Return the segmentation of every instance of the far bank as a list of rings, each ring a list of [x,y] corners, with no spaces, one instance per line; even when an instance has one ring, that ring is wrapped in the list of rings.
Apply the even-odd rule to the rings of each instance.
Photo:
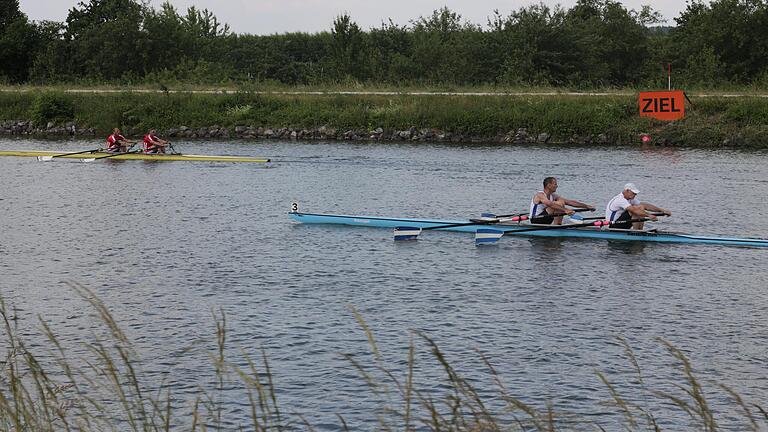
[[[768,99],[757,97],[699,97],[691,95],[686,117],[680,121],[664,122],[638,118],[637,95],[617,94],[574,95],[570,94],[490,95],[484,94],[262,94],[250,92],[222,93],[141,93],[132,91],[96,93],[35,90],[27,92],[0,92],[0,135],[105,137],[114,126],[133,136],[141,135],[153,127],[169,138],[270,139],[389,141],[534,143],[561,143],[615,145],[636,145],[644,133],[657,145],[696,147],[768,148]]]

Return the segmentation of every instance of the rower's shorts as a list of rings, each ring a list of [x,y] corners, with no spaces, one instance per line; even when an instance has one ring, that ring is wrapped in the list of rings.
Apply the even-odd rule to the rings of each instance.
[[[609,225],[609,228],[626,229],[632,229],[631,215],[627,210],[623,214]]]
[[[530,219],[530,223],[535,224],[545,224],[549,225],[553,223],[554,219],[554,216],[547,214],[543,215],[540,215],[536,217]]]

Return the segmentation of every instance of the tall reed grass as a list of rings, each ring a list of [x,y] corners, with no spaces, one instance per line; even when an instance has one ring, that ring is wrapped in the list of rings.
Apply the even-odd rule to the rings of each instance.
[[[173,383],[151,383],[144,372],[141,359],[105,304],[86,288],[76,284],[69,284],[87,302],[99,318],[100,331],[86,346],[85,354],[78,355],[41,319],[40,324],[48,346],[33,349],[23,336],[16,312],[0,299],[0,312],[5,330],[3,359],[0,368],[0,431],[103,431],[238,430],[271,431],[316,430],[302,414],[284,410],[278,402],[278,377],[273,376],[266,352],[257,360],[241,354],[237,361],[232,360],[227,339],[227,318],[223,311],[214,312],[215,348],[205,352],[216,380],[208,386],[201,385],[191,407],[179,407],[174,398]],[[388,365],[378,347],[375,336],[361,315],[351,306],[351,311],[367,338],[371,361],[361,361],[359,356],[345,355],[350,367],[382,402],[370,414],[371,428],[384,431],[455,431],[664,430],[670,418],[678,420],[665,430],[721,430],[718,415],[708,402],[715,391],[726,397],[740,416],[739,430],[759,431],[768,428],[768,413],[760,405],[746,400],[726,385],[699,380],[691,362],[677,347],[660,339],[679,378],[674,391],[647,388],[645,373],[626,339],[618,338],[639,385],[628,395],[603,372],[595,373],[604,386],[605,406],[595,406],[595,413],[614,419],[609,423],[584,414],[579,415],[559,410],[553,405],[535,406],[508,388],[487,357],[479,352],[477,368],[487,369],[495,384],[494,394],[481,391],[452,364],[447,354],[427,335],[417,331],[411,334],[405,361],[398,366]],[[227,399],[221,394],[234,385],[248,394],[249,420],[233,424],[226,416]],[[422,366],[435,367],[442,371],[443,386],[420,385],[416,372]],[[339,412],[337,430],[349,430],[343,411]],[[427,356],[419,356],[419,347],[426,347]],[[427,365],[417,364],[417,359],[427,361]]]

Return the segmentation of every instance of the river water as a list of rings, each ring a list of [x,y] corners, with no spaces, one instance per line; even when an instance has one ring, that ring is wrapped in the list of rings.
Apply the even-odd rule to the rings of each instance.
[[[726,431],[744,429],[747,419],[716,383],[726,384],[748,401],[765,405],[767,391],[768,329],[767,250],[730,247],[504,237],[498,245],[476,249],[470,234],[425,231],[417,242],[396,245],[389,230],[296,224],[286,216],[293,201],[302,211],[407,217],[468,218],[485,211],[504,213],[526,211],[544,176],[558,176],[561,194],[601,208],[629,180],[641,187],[640,198],[671,210],[675,215],[659,224],[660,228],[701,234],[768,237],[768,153],[724,150],[574,148],[479,145],[193,142],[175,142],[176,149],[188,153],[266,156],[275,161],[270,168],[258,164],[53,161],[45,164],[29,158],[0,157],[0,273],[0,291],[32,347],[46,348],[36,317],[46,321],[77,358],[90,356],[84,347],[102,328],[89,305],[69,286],[75,282],[93,291],[106,304],[140,354],[146,386],[154,391],[161,383],[174,391],[174,407],[188,412],[199,389],[215,382],[211,358],[189,347],[215,348],[214,312],[227,314],[227,351],[235,363],[265,353],[270,362],[278,401],[284,413],[300,414],[318,430],[340,430],[342,417],[353,430],[375,430],[383,403],[343,354],[350,354],[372,371],[376,363],[352,307],[366,320],[386,366],[401,378],[406,372],[409,338],[416,330],[433,339],[457,372],[468,378],[492,408],[501,406],[493,379],[480,355],[486,357],[513,396],[534,407],[570,414],[614,430],[622,419],[619,409],[602,404],[612,398],[595,373],[603,371],[623,395],[651,410],[665,429],[681,430],[691,425],[688,415],[643,388],[685,396],[675,385],[687,385],[675,359],[657,338],[667,340],[688,356],[719,423]],[[445,374],[422,339],[416,336],[416,384],[438,401],[445,395]],[[240,388],[223,390],[225,430],[250,424],[248,402]],[[92,143],[2,139],[0,149],[82,150]],[[632,348],[645,378],[642,385],[616,336],[624,337]]]

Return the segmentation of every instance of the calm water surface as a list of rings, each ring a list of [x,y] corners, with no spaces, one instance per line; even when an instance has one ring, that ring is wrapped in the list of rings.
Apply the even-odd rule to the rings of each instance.
[[[546,175],[558,176],[561,194],[602,207],[628,180],[640,185],[641,198],[672,210],[675,216],[662,223],[664,229],[705,234],[768,237],[768,154],[761,152],[524,147],[268,142],[259,143],[179,142],[175,146],[185,153],[264,155],[276,161],[270,169],[254,164],[38,161],[27,158],[0,157],[0,294],[18,311],[22,332],[42,347],[36,316],[42,316],[75,352],[98,333],[93,312],[65,282],[77,282],[94,291],[110,308],[141,354],[149,387],[164,380],[174,389],[179,410],[192,405],[191,395],[214,378],[210,358],[184,350],[200,339],[212,349],[215,332],[212,312],[222,308],[227,314],[232,359],[268,353],[282,410],[301,413],[320,430],[339,430],[338,412],[355,429],[373,430],[379,402],[341,353],[351,354],[373,365],[365,337],[348,306],[354,306],[368,321],[387,365],[402,373],[411,330],[420,330],[440,344],[450,363],[491,399],[496,388],[477,351],[488,357],[514,396],[541,409],[550,401],[556,409],[587,417],[613,430],[619,411],[599,404],[611,398],[594,371],[604,371],[629,396],[639,394],[633,370],[615,336],[624,336],[634,348],[649,388],[680,393],[671,386],[684,381],[657,337],[670,341],[688,355],[706,388],[715,389],[710,379],[730,386],[748,400],[765,404],[768,387],[765,364],[768,359],[767,250],[688,245],[615,243],[597,240],[504,238],[497,246],[476,249],[470,235],[426,231],[416,243],[394,244],[389,230],[294,224],[285,214],[294,200],[303,211],[412,217],[467,218],[485,211],[506,212],[524,211]],[[437,391],[444,373],[419,342],[418,385]],[[709,402],[725,429],[742,430],[744,422],[721,392],[713,391]],[[48,149],[78,151],[93,144],[3,139],[0,149]],[[231,390],[227,426],[249,424],[247,401],[239,390]],[[650,402],[666,427],[679,430],[688,417]]]

